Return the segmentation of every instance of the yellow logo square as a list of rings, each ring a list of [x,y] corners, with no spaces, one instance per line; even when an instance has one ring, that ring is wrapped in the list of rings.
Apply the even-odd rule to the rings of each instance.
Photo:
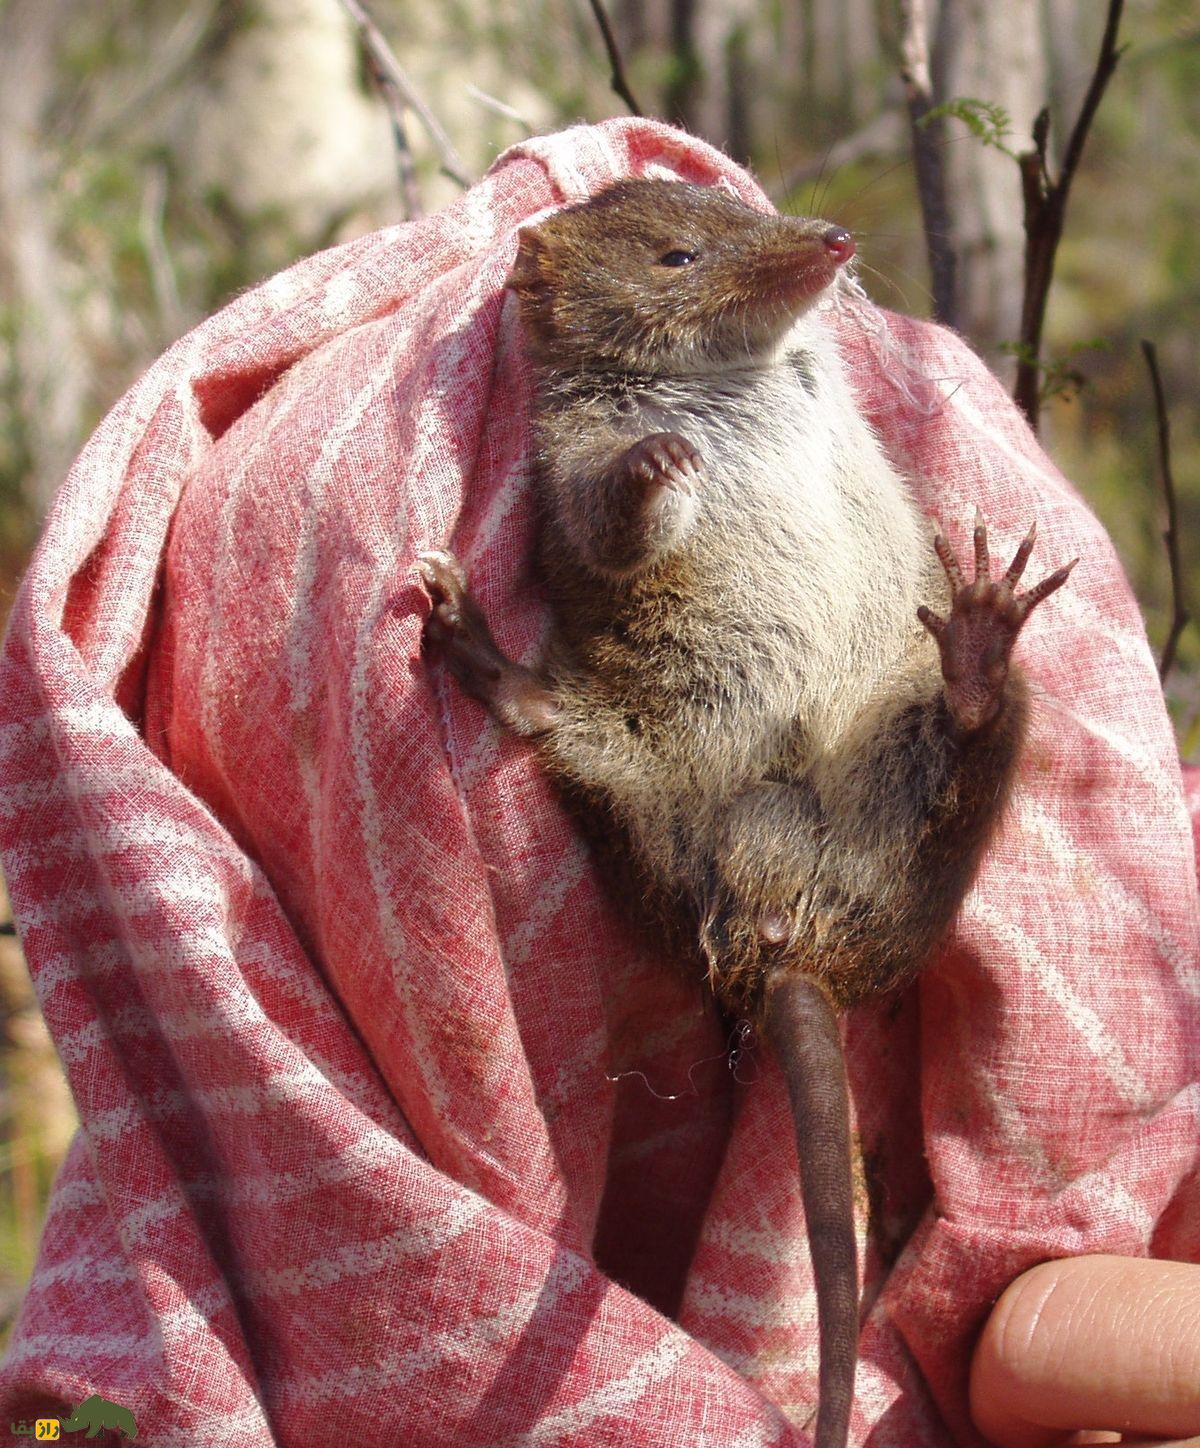
[[[35,1440],[42,1441],[60,1440],[61,1431],[61,1420],[57,1418],[40,1418],[35,1421]]]

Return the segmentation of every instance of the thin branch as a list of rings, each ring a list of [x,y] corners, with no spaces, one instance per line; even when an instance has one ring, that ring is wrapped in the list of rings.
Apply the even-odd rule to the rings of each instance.
[[[1172,598],[1172,621],[1159,663],[1160,682],[1164,684],[1174,663],[1179,638],[1190,619],[1183,602],[1183,577],[1180,559],[1177,498],[1171,465],[1169,421],[1155,345],[1147,340],[1142,340],[1141,346],[1149,371],[1155,406],[1160,468],[1167,513],[1167,526],[1163,536],[1169,564]]]
[[[163,333],[172,342],[185,330],[185,315],[179,292],[177,278],[166,241],[164,224],[168,187],[167,168],[160,160],[149,167],[144,190],[140,219],[141,237]]]
[[[468,83],[464,86],[466,93],[484,107],[494,113],[512,121],[523,129],[528,137],[535,133],[534,126],[519,111],[478,88],[474,84]]]
[[[1121,53],[1117,42],[1124,0],[1111,0],[1094,73],[1064,151],[1058,185],[1065,190],[1070,186],[1082,155],[1086,141],[1106,88],[1118,64]]]
[[[934,104],[927,38],[928,26],[925,0],[899,0],[901,68],[911,125],[914,166],[928,254],[935,319],[951,326],[957,325],[957,261],[952,243],[944,161],[944,117],[924,120]]]
[[[392,99],[393,92],[403,106],[416,114],[438,155],[442,172],[466,189],[471,183],[463,163],[449,137],[414,87],[382,33],[360,0],[338,0],[357,27],[373,71],[385,91],[393,118],[393,130],[399,147],[402,136],[407,147],[402,117],[397,128],[397,108]]]
[[[367,60],[374,80],[387,108],[395,149],[402,210],[406,220],[412,220],[424,214],[424,207],[417,176],[415,163],[408,137],[403,96],[368,46],[366,50]]]
[[[388,112],[395,150],[402,210],[405,220],[411,220],[425,214],[405,117],[406,107],[404,95],[386,60],[387,45],[370,18],[361,8],[346,3],[346,8],[358,26],[360,41],[372,78]]]
[[[1070,133],[1058,179],[1050,179],[1047,157],[1049,114],[1044,108],[1034,123],[1032,150],[1018,157],[1021,173],[1026,239],[1023,305],[1014,396],[1035,431],[1038,427],[1040,407],[1040,350],[1046,310],[1058,246],[1062,236],[1067,199],[1097,110],[1122,53],[1116,42],[1125,0],[1109,0],[1105,29],[1093,74],[1078,116]]]
[[[397,170],[403,211],[406,219],[413,219],[423,214],[424,209],[414,159],[409,142],[404,119],[403,106],[388,103],[389,116],[396,152]],[[392,90],[384,81],[382,75],[377,72],[377,82],[387,96]]]
[[[588,0],[601,32],[607,52],[611,70],[611,84],[614,91],[625,103],[632,114],[639,117],[645,114],[636,100],[630,87],[618,46],[608,17],[600,0]]]

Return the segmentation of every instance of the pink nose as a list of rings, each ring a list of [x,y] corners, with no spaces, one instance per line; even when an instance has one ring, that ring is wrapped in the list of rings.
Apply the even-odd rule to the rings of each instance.
[[[823,235],[823,243],[836,265],[840,266],[848,262],[855,253],[856,248],[854,240],[850,233],[842,228],[834,226],[829,228]]]

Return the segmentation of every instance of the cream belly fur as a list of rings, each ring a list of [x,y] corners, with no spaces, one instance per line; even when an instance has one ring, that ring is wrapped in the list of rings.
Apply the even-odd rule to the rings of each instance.
[[[653,432],[678,432],[698,448],[707,474],[693,496],[680,498],[671,553],[680,579],[678,607],[673,610],[669,672],[658,650],[631,659],[624,698],[594,689],[586,672],[563,660],[560,677],[572,728],[555,749],[562,767],[608,789],[639,824],[637,834],[662,838],[665,814],[696,813],[696,795],[711,804],[766,776],[786,755],[789,775],[836,742],[898,667],[923,666],[936,686],[936,651],[916,618],[919,603],[939,604],[945,595],[925,522],[856,409],[833,344],[814,317],[801,323],[773,362],[700,378],[665,378],[586,407],[588,429],[607,428],[630,444]],[[650,695],[657,696],[661,728],[643,738],[630,756],[607,747],[613,716],[638,710]],[[550,506],[570,490],[591,488],[591,477],[559,469],[551,458],[544,484]],[[618,577],[612,585],[617,596],[630,585]]]
[[[774,731],[801,724],[818,747],[833,745],[897,661],[919,646],[934,670],[937,655],[916,618],[918,605],[939,603],[945,591],[934,574],[930,532],[869,429],[857,414],[832,343],[812,318],[790,340],[789,353],[775,365],[700,382],[664,381],[638,408],[640,432],[677,431],[698,447],[708,469],[684,548],[695,569],[695,592],[714,600],[704,610],[739,619],[736,631],[695,630],[696,667],[727,674],[739,666],[761,680],[771,718],[759,718],[765,744]],[[752,570],[729,569],[730,558],[753,558]]]

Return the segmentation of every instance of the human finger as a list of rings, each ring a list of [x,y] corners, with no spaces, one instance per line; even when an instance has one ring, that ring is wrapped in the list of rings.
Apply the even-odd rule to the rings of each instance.
[[[1021,1276],[1002,1295],[986,1325],[973,1359],[970,1390],[972,1413],[981,1432],[1003,1448],[1048,1448],[1076,1429],[1112,1429],[1131,1435],[1178,1439],[1200,1434],[1200,1267],[1189,1264],[1105,1256],[1088,1256],[1042,1264]]]

